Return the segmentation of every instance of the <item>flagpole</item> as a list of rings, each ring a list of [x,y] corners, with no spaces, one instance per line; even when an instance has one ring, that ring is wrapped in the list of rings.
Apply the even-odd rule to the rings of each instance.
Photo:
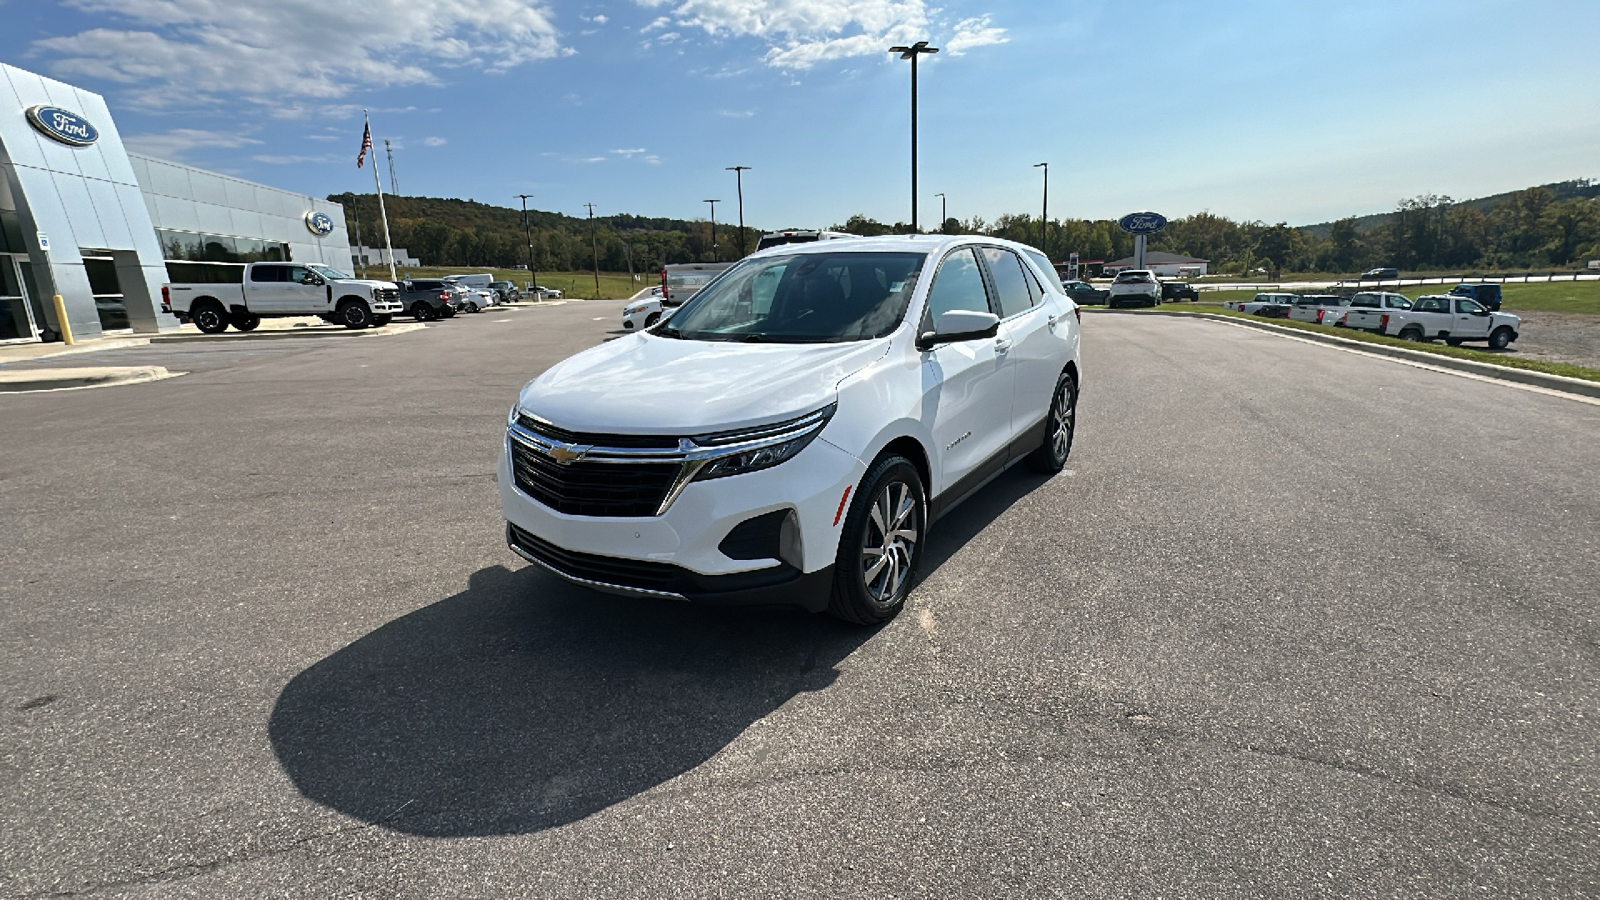
[[[383,222],[391,281],[398,282],[394,255],[382,189],[377,166],[375,162],[372,172],[374,176],[377,197]],[[368,111],[364,109],[365,130],[370,134],[370,119],[368,115]]]

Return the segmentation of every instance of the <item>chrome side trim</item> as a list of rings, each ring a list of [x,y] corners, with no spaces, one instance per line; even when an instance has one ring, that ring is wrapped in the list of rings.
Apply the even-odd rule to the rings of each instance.
[[[674,592],[656,591],[611,584],[578,577],[563,571],[537,558],[508,540],[508,547],[518,556],[570,582],[602,591],[627,595],[679,600],[687,602],[688,597]]]

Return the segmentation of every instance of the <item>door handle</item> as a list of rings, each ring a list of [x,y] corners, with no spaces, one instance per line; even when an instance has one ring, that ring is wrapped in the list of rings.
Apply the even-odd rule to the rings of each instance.
[[[1058,320],[1058,316],[1053,314],[1048,317],[1047,322],[1047,327],[1054,327]]]
[[[995,345],[995,350],[997,354],[1003,354],[1009,351],[1012,345],[1012,341],[1004,338],[997,338]]]

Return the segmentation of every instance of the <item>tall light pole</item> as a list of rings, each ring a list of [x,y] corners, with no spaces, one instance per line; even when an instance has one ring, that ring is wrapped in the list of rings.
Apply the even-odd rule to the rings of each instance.
[[[919,232],[917,192],[917,133],[917,60],[920,55],[938,53],[938,48],[929,47],[927,41],[920,41],[908,46],[897,46],[889,48],[889,52],[900,54],[901,59],[911,61],[911,225],[913,233]]]
[[[745,255],[745,229],[742,204],[742,171],[749,170],[753,167],[738,165],[725,168],[735,172],[738,191],[739,239],[739,247],[741,258]]]
[[[1043,197],[1041,221],[1041,239],[1040,250],[1048,256],[1047,242],[1048,226],[1048,162],[1035,163],[1036,168],[1042,167],[1044,176],[1043,187]]]
[[[525,226],[528,256],[528,265],[535,301],[543,300],[542,294],[537,283],[537,278],[534,263],[534,255],[531,237],[531,219],[528,214],[527,202],[533,195],[525,194],[513,195],[522,201],[522,212]]]
[[[946,204],[946,194],[941,192],[934,195],[941,199],[941,207],[940,230],[941,232],[947,219]]]
[[[722,201],[715,199],[704,200],[710,205],[711,240],[712,262],[720,262],[717,250],[715,211],[715,204]]]
[[[593,217],[594,204],[591,202],[585,204],[588,208],[594,264],[595,299],[600,299],[600,286],[598,268],[598,251],[597,240]]]

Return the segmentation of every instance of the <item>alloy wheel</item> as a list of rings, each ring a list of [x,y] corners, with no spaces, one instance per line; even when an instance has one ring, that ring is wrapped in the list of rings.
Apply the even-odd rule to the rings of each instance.
[[[1058,390],[1052,413],[1052,449],[1057,460],[1064,461],[1069,453],[1075,429],[1075,409],[1074,392],[1069,383],[1064,383]]]
[[[888,607],[895,604],[910,575],[917,541],[920,537],[919,505],[911,488],[902,481],[891,481],[874,499],[863,535],[862,562],[864,585],[871,601],[880,607]]]

